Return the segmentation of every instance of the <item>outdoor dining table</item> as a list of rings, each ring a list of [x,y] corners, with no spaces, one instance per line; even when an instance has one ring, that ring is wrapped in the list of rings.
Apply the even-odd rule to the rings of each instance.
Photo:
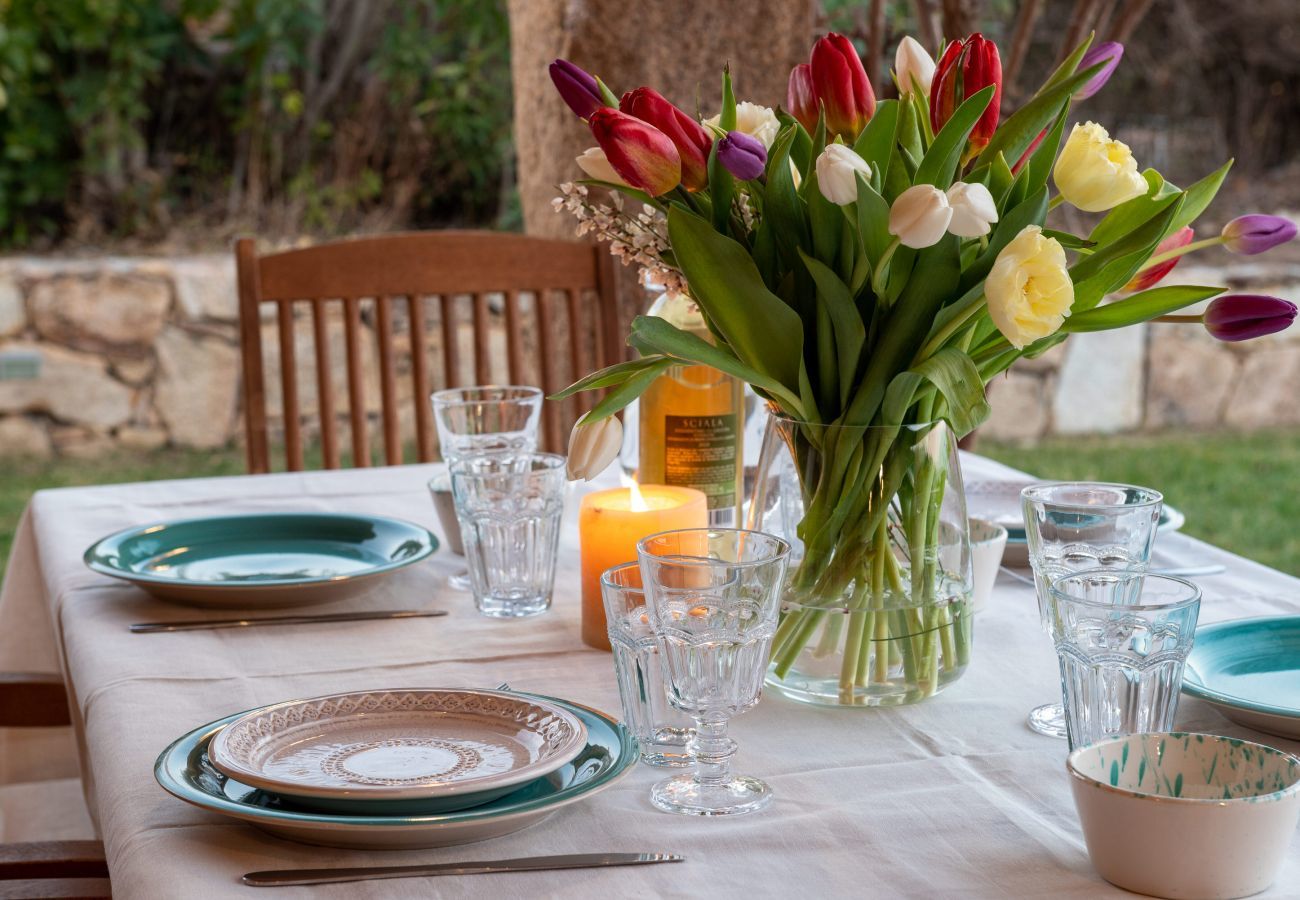
[[[613,787],[523,831],[483,843],[404,852],[348,851],[288,842],[180,802],[156,785],[151,770],[160,751],[181,734],[225,715],[272,702],[357,689],[510,685],[514,689],[558,696],[618,714],[619,699],[610,655],[580,643],[576,505],[584,486],[570,489],[552,611],[533,619],[493,620],[477,615],[470,597],[445,585],[462,561],[444,551],[383,581],[368,595],[325,609],[442,608],[451,614],[438,619],[133,635],[128,624],[200,615],[153,599],[135,587],[91,573],[81,562],[85,547],[109,532],[162,520],[221,514],[301,510],[383,514],[438,528],[426,485],[438,466],[403,466],[59,489],[36,492],[18,531],[0,598],[0,668],[62,670],[72,699],[74,727],[89,807],[104,842],[115,896],[126,898],[255,896],[268,890],[241,885],[244,872],[275,868],[483,860],[598,851],[664,851],[685,854],[686,863],[632,868],[426,878],[276,889],[276,896],[365,897],[467,896],[770,897],[782,896],[1089,897],[1124,893],[1104,883],[1089,863],[1065,772],[1066,742],[1036,735],[1024,725],[1027,710],[1060,694],[1052,643],[1041,629],[1032,588],[1004,574],[976,621],[972,663],[964,677],[925,703],[889,709],[818,709],[771,696],[733,722],[738,769],[767,780],[777,798],[766,812],[730,820],[693,819],[658,812],[649,805],[648,788],[665,773],[642,765]],[[1156,566],[1224,564],[1226,572],[1203,579],[1202,622],[1300,611],[1300,581],[1187,536],[1163,533],[1157,542]],[[1300,743],[1248,731],[1194,698],[1182,698],[1177,727],[1245,737],[1296,753]],[[1300,897],[1300,840],[1297,836],[1269,897]],[[990,460],[966,454],[962,464],[966,480],[1024,477]]]

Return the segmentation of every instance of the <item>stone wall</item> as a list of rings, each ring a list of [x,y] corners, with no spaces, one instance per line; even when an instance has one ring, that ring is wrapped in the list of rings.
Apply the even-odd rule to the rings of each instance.
[[[224,255],[165,259],[141,258],[11,258],[0,261],[0,363],[7,369],[0,381],[0,452],[91,457],[113,447],[138,450],[170,445],[205,448],[225,446],[236,437],[239,356],[233,260]],[[36,372],[21,372],[31,362]]]
[[[232,257],[225,254],[174,258],[11,258],[0,260],[0,453],[91,457],[110,449],[139,450],[168,446],[214,449],[240,440],[237,305]],[[1300,423],[1300,329],[1245,344],[1216,343],[1198,326],[1158,325],[1075,337],[1038,360],[1025,360],[990,386],[993,416],[980,433],[990,438],[1029,442],[1044,436],[1174,428],[1245,429]],[[1233,288],[1300,299],[1300,265],[1242,263],[1219,271],[1180,266],[1173,274],[1184,283],[1227,283]],[[299,327],[299,382],[304,413],[316,411],[309,328]],[[263,324],[268,385],[279,379],[274,322]],[[380,395],[370,339],[362,342],[371,360],[365,393],[369,413],[376,412]],[[342,346],[333,351],[338,412],[347,411],[342,384]],[[408,358],[399,346],[399,392],[409,413]],[[460,355],[467,369],[472,354],[467,322]],[[272,415],[278,414],[279,390],[267,391]],[[494,360],[504,358],[499,332],[493,336]],[[38,377],[20,377],[36,359]]]

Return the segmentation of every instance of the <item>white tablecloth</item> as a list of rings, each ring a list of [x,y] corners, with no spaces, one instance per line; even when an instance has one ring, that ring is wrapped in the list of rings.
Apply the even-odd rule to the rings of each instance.
[[[434,469],[418,466],[337,472],[225,478],[41,491],[34,496],[16,541],[0,599],[0,669],[63,669],[74,699],[82,770],[108,855],[115,896],[127,898],[262,896],[238,882],[243,872],[274,867],[452,861],[591,851],[677,851],[689,856],[685,864],[624,869],[404,880],[278,890],[277,897],[714,896],[1092,897],[1114,892],[1090,868],[1064,773],[1065,743],[1032,734],[1024,725],[1025,712],[1058,692],[1053,651],[1038,625],[1032,589],[1005,577],[976,623],[973,661],[964,678],[927,703],[889,710],[818,710],[769,696],[734,723],[739,769],[768,780],[778,799],[767,812],[733,820],[693,820],[656,812],[647,801],[648,786],[663,773],[641,766],[619,785],[522,832],[490,842],[440,850],[376,853],[325,850],[275,839],[248,826],[195,809],[161,791],[151,775],[155,757],[177,735],[229,713],[280,700],[361,688],[509,684],[616,711],[619,703],[609,655],[579,643],[575,516],[568,517],[553,612],[529,621],[493,621],[476,616],[470,598],[443,585],[459,561],[443,553],[390,579],[351,607],[436,606],[452,611],[449,617],[402,622],[146,635],[128,634],[128,623],[193,615],[84,569],[81,554],[94,539],[122,527],[185,516],[290,509],[348,511],[400,516],[437,529],[424,485]],[[1300,581],[1183,536],[1165,535],[1158,546],[1159,565],[1225,563],[1228,573],[1204,579],[1203,622],[1300,611]],[[1230,723],[1209,707],[1186,697],[1179,711],[1179,727],[1255,738],[1294,752],[1300,744],[1255,734]],[[1270,896],[1300,898],[1299,837]],[[1005,476],[1009,470],[977,457],[964,459],[967,479]]]

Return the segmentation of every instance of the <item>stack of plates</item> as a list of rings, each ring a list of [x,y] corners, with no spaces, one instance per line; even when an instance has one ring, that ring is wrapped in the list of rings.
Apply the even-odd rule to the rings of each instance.
[[[272,705],[211,723],[180,738],[164,751],[155,765],[155,778],[172,795],[210,811],[247,821],[275,835],[309,843],[355,848],[392,849],[446,846],[501,836],[538,822],[556,810],[612,784],[630,770],[638,758],[635,742],[621,725],[600,712],[557,699],[519,693],[464,690],[393,690],[352,693]]]

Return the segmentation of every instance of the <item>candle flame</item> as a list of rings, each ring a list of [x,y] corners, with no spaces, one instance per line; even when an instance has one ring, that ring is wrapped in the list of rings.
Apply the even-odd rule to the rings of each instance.
[[[633,478],[630,483],[630,509],[634,512],[645,512],[650,509],[641,492],[637,481]]]

